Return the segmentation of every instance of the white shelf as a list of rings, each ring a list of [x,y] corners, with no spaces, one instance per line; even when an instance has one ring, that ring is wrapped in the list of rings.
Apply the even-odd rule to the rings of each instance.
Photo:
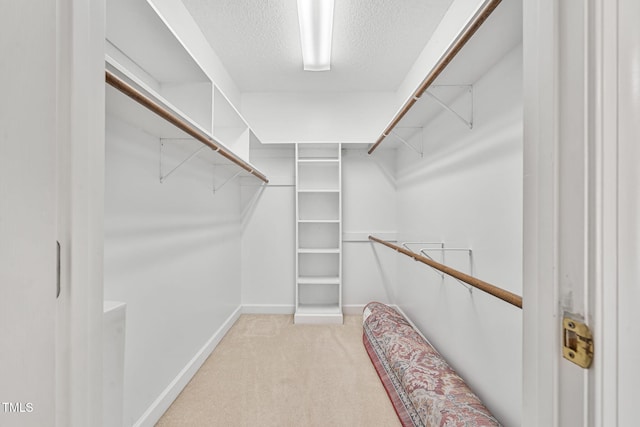
[[[149,134],[159,138],[174,139],[191,138],[190,136],[165,120],[107,84],[106,89],[106,113],[124,121],[133,124]],[[107,55],[105,59],[106,69],[112,72],[161,105],[203,133],[209,135],[210,131],[193,120],[185,113],[126,67],[113,58]]]
[[[295,146],[296,170],[296,245],[297,249],[296,262],[296,309],[294,323],[342,323],[342,243],[341,160],[341,143],[314,144],[300,143]]]
[[[338,248],[299,248],[297,253],[306,254],[338,254],[340,253],[340,249]]]
[[[186,133],[110,85],[106,85],[105,93],[106,109],[106,114],[128,123],[159,139],[170,140],[195,140],[192,136]],[[233,151],[228,145],[213,136],[210,132],[173,104],[161,94],[157,92],[143,80],[110,56],[105,55],[105,68],[120,78],[173,114],[199,131],[204,135],[214,140],[217,145],[228,151]],[[232,161],[218,154],[214,154],[214,150],[206,150],[200,157],[210,157],[215,164],[234,164]],[[249,162],[243,159],[253,170],[259,170]]]
[[[301,158],[297,160],[300,163],[338,163],[340,159],[336,158]]]
[[[298,189],[298,193],[338,193],[341,191],[338,189]]]
[[[106,0],[105,58],[107,69],[212,139],[226,150],[233,153],[245,163],[250,163],[250,146],[260,144],[259,139],[236,107],[210,77],[189,48],[174,32],[171,19],[161,16],[151,0]],[[186,139],[190,137],[137,104],[109,86],[106,91],[106,114],[134,125],[151,135],[164,139]],[[228,162],[222,157],[217,156],[223,164]]]
[[[298,277],[297,283],[304,285],[323,285],[327,284],[332,285],[340,285],[340,277],[334,276],[328,276],[324,277],[318,276],[319,277],[309,276]]]

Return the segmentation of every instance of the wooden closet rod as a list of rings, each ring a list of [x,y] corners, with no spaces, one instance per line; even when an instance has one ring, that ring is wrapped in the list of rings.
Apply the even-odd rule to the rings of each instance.
[[[183,119],[159,104],[155,101],[124,81],[108,70],[105,70],[106,74],[106,82],[113,87],[175,126],[237,165],[266,183],[270,182],[266,176],[225,148],[220,145],[212,138],[208,136]]]
[[[458,36],[445,52],[436,65],[426,77],[397,114],[372,147],[369,149],[368,154],[372,154],[373,152],[397,125],[400,121],[417,101],[431,85],[440,74],[459,52],[500,3],[502,0],[488,0],[486,4],[477,13],[466,27]]]
[[[393,244],[370,235],[369,240],[379,243],[404,254],[412,258],[453,277],[511,304],[522,309],[522,297],[503,289],[444,265],[434,261],[424,256],[415,253],[400,246]]]

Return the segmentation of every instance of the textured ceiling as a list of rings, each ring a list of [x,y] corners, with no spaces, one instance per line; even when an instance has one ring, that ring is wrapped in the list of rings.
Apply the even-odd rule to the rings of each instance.
[[[302,58],[299,36],[296,0],[182,0],[185,4],[236,83],[242,92],[301,91],[391,91],[397,89],[453,0],[336,0],[335,5],[331,72],[306,72],[302,70]]]

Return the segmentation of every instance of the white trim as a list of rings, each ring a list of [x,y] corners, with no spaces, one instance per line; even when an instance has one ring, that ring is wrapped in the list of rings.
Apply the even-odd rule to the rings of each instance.
[[[619,424],[618,320],[619,259],[618,255],[619,241],[618,211],[620,207],[619,195],[619,147],[622,142],[618,132],[624,132],[620,126],[626,121],[618,116],[620,101],[618,96],[619,79],[624,80],[624,69],[630,70],[623,63],[628,54],[625,50],[625,22],[620,20],[628,19],[626,28],[635,24],[634,14],[624,12],[624,2],[599,0],[594,6],[593,31],[594,35],[593,62],[596,85],[594,89],[595,104],[594,111],[594,134],[596,187],[596,199],[594,204],[596,212],[595,248],[594,301],[594,337],[602,337],[595,340],[594,347],[595,356],[592,377],[593,390],[589,402],[593,416],[591,425],[604,426]]]
[[[560,349],[559,323],[557,309],[558,296],[557,270],[558,174],[557,168],[558,126],[558,49],[559,39],[558,16],[558,2],[554,0],[533,0],[523,2],[523,88],[524,127],[523,268],[523,388],[522,427],[558,426],[559,378],[558,368]]]
[[[239,318],[243,311],[243,307],[239,306],[220,327],[207,342],[195,355],[167,387],[150,406],[133,426],[136,427],[154,426],[188,383],[197,372],[225,335]]]
[[[57,167],[58,181],[57,206],[58,223],[57,238],[62,246],[62,272],[61,294],[57,302],[56,371],[56,415],[55,424],[74,427],[101,425],[103,417],[102,380],[102,350],[103,307],[104,191],[105,145],[104,45],[105,29],[105,3],[88,0],[57,1],[58,15],[57,27],[58,95],[57,135],[53,135],[58,149]]]
[[[294,314],[295,308],[294,304],[242,304],[242,314],[277,314],[290,315]]]
[[[295,313],[295,306],[286,304],[244,304],[242,307],[242,314],[281,314],[290,315]],[[343,315],[361,315],[366,304],[351,304],[343,306]]]
[[[350,304],[348,305],[343,305],[343,314],[346,315],[362,315],[363,311],[366,304]]]
[[[292,315],[295,311],[295,306],[292,304],[271,304],[273,305],[265,304],[242,304],[242,314],[275,314]],[[350,304],[343,306],[343,315],[361,315],[366,304]]]

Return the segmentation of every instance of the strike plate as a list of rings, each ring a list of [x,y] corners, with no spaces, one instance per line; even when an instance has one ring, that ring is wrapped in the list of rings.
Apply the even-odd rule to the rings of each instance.
[[[587,325],[570,317],[563,317],[563,357],[568,360],[586,369],[590,367],[593,357],[593,341],[591,331]]]

